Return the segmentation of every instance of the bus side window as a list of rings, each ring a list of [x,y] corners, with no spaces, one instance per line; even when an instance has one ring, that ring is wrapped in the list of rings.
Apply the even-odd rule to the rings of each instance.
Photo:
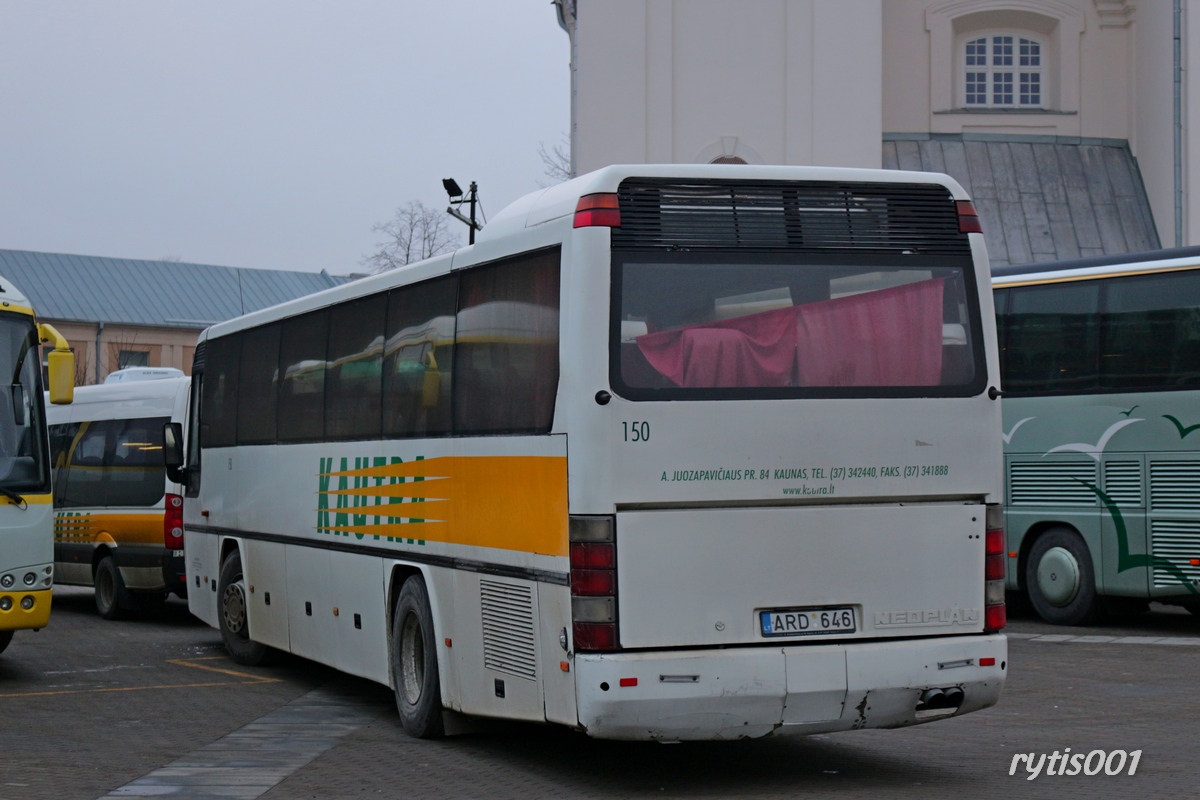
[[[453,432],[451,410],[456,298],[458,293],[458,275],[452,275],[397,289],[389,293],[383,364],[383,435],[389,437],[445,436]]]
[[[329,318],[329,310],[325,309],[284,320],[282,327],[279,367],[281,378],[278,409],[278,441],[283,442],[319,441],[324,435],[325,374]]]
[[[162,457],[163,426],[170,421],[168,417],[112,420],[113,434],[111,465],[106,471],[105,486],[105,506],[149,507],[154,505],[163,497],[165,473]]]
[[[111,440],[115,431],[112,422],[85,422],[80,425],[67,457],[67,476],[61,500],[61,507],[96,507],[105,505],[105,472],[106,456],[111,450]]]
[[[206,370],[201,398],[200,419],[200,444],[201,448],[228,447],[236,445],[236,419],[238,390],[237,383],[240,366],[241,338],[237,333],[230,336],[209,340],[207,344]]]
[[[280,327],[277,323],[245,331],[242,335],[242,349],[238,381],[239,389],[237,418],[236,423],[238,444],[273,444],[276,440],[276,422],[280,341]]]
[[[548,433],[551,427],[558,382],[559,248],[526,254],[462,272],[455,349],[455,433],[461,435],[499,433]]]
[[[66,489],[68,473],[67,463],[72,444],[80,428],[79,423],[66,423],[49,426],[49,437],[51,453],[51,467],[53,471],[54,487],[54,496],[53,501],[55,505],[61,505],[63,496]]]
[[[329,440],[378,438],[381,430],[382,361],[385,323],[386,295],[378,294],[336,306],[330,312],[329,334],[325,378],[325,438]]]

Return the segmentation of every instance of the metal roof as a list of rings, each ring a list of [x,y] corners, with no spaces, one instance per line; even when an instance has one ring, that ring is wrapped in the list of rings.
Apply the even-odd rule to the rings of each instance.
[[[994,134],[884,134],[882,161],[884,168],[944,172],[957,180],[972,197],[983,227],[992,266],[1103,256],[1156,249],[1161,246],[1138,165],[1124,140]]]
[[[178,262],[138,260],[0,249],[0,274],[13,282],[27,296],[40,319],[197,329],[345,283],[351,278],[310,272],[239,268]]]

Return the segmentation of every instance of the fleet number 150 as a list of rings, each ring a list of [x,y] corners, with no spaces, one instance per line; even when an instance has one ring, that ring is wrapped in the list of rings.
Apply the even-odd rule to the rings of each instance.
[[[624,441],[629,442],[641,442],[648,441],[650,437],[650,430],[648,421],[635,421],[631,422],[625,421],[622,423],[623,427]]]

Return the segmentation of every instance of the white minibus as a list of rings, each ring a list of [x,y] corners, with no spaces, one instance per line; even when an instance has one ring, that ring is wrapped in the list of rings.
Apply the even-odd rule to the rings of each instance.
[[[189,378],[169,376],[149,380],[137,370],[115,372],[104,385],[79,387],[72,406],[51,407],[48,414],[54,481],[56,582],[65,585],[94,586],[97,611],[105,620],[155,606],[172,593],[186,597],[183,561],[182,516],[182,488],[165,475],[161,440],[165,423],[185,420]]]
[[[899,727],[979,710],[996,703],[1006,676],[999,384],[988,264],[977,216],[960,186],[945,175],[829,168],[645,165],[609,167],[522,198],[493,219],[469,247],[213,326],[201,335],[193,370],[191,435],[171,425],[164,453],[187,481],[184,521],[189,607],[220,630],[235,660],[256,664],[275,647],[393,687],[405,730],[423,738],[456,731],[466,715],[560,723],[602,738],[676,741]]]

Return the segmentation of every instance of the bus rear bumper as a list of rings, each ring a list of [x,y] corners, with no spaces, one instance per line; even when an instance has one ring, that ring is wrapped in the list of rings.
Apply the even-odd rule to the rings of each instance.
[[[951,717],[986,708],[997,702],[1006,677],[1007,641],[1003,635],[975,635],[868,643],[643,653],[579,654],[574,660],[580,725],[596,738],[675,741],[684,740],[753,738],[773,734],[810,734],[865,728],[895,728]],[[925,708],[921,698],[927,689],[961,689],[962,701],[956,708]]]

